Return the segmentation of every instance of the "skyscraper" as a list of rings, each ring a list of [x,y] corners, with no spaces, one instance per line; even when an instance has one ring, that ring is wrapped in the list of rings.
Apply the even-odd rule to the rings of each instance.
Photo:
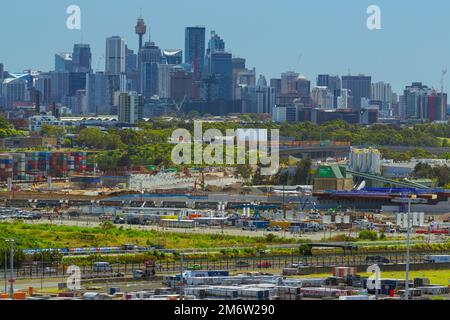
[[[91,63],[92,58],[90,46],[87,44],[75,44],[74,47],[72,57],[72,71],[75,72],[80,72],[87,73],[92,72]]]
[[[211,95],[208,99],[214,100],[232,100],[232,55],[229,53],[217,51],[212,53],[210,57],[210,66],[209,73],[211,76],[211,83],[214,90],[212,90]]]
[[[354,76],[349,75],[342,77],[342,88],[351,90],[353,98],[353,105],[356,110],[360,110],[362,103],[362,98],[370,99],[371,95],[371,77],[362,75]]]
[[[145,99],[150,98],[158,93],[158,65],[161,61],[161,49],[152,42],[146,42],[144,46],[140,49],[138,58],[140,77],[140,92]]]
[[[193,83],[193,79],[192,74],[180,68],[178,68],[171,73],[170,78],[170,96],[177,104],[184,100],[191,98]]]
[[[125,69],[127,74],[132,73],[130,72],[136,71],[137,67],[137,54],[135,54],[133,50],[129,49],[128,46],[125,46],[125,65],[126,65]]]
[[[298,73],[290,71],[281,74],[281,94],[286,94],[295,93],[297,92],[295,83],[299,75]]]
[[[211,37],[208,43],[207,55],[215,52],[220,52],[225,51],[225,44],[224,40],[220,38],[220,37],[215,31],[211,31]]]
[[[180,49],[165,49],[163,52],[163,56],[165,60],[165,63],[169,64],[176,65],[182,64],[183,51]]]
[[[121,92],[119,98],[119,103],[118,114],[119,122],[123,122],[131,124],[134,124],[138,122],[143,120],[143,107],[144,103],[142,95],[140,95],[136,92]]]
[[[125,66],[125,44],[124,39],[118,36],[114,36],[106,39],[106,43],[105,66],[105,74],[112,75],[119,75],[126,71]]]
[[[185,63],[190,64],[192,68],[194,75],[194,88],[193,97],[197,99],[200,97],[200,82],[202,78],[202,72],[204,67],[205,47],[205,27],[187,27],[185,31]]]
[[[65,52],[61,53],[55,54],[55,65],[54,69],[58,72],[62,72],[66,71],[68,72],[72,70],[72,54],[70,53]]]
[[[51,77],[50,73],[40,73],[35,79],[35,87],[37,91],[39,91],[40,95],[41,103],[47,105],[52,103],[51,98]]]
[[[256,88],[256,113],[272,114],[272,111],[275,106],[275,88],[268,86],[266,80],[264,76],[260,75]]]
[[[334,94],[336,90],[342,89],[341,88],[341,80],[339,76],[333,76],[326,74],[322,74],[317,76],[317,86],[320,87],[326,87]]]
[[[87,75],[86,88],[87,112],[91,114],[109,114],[111,111],[111,106],[107,102],[107,79],[106,75],[102,72],[98,72],[96,73],[92,73]]]
[[[53,72],[50,72],[51,82],[51,103],[55,102],[59,103],[61,102],[63,97],[68,95],[69,91],[69,72],[65,71],[57,71]]]
[[[157,93],[160,98],[165,99],[169,98],[170,96],[170,86],[171,74],[175,66],[176,65],[166,64],[158,64],[158,88]]]
[[[4,77],[4,67],[3,63],[0,63],[0,79],[1,81]]]
[[[377,83],[372,83],[371,88],[371,99],[388,103],[392,103],[392,96],[393,94],[391,86],[389,83],[381,82],[375,82]]]
[[[14,102],[26,101],[25,100],[27,89],[27,85],[28,87],[27,81],[23,76],[18,78],[8,78],[4,80],[1,84],[1,93],[2,99],[1,103],[3,107],[7,110],[12,109]]]

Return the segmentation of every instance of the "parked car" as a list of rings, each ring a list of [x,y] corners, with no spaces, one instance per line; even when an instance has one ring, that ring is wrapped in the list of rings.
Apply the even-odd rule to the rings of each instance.
[[[126,222],[126,221],[124,218],[120,217],[116,217],[113,222],[115,224],[125,224]]]
[[[110,221],[112,220],[112,216],[108,215],[100,215],[99,218],[100,221]]]
[[[56,268],[50,267],[45,267],[43,271],[44,274],[56,274],[57,272]]]
[[[250,266],[250,264],[249,263],[245,261],[240,260],[236,262],[235,265],[236,267],[240,267],[245,268]]]
[[[93,265],[93,272],[98,273],[112,273],[113,271],[112,266],[107,262],[95,262]]]
[[[293,268],[298,268],[307,267],[307,264],[306,264],[302,262],[297,262],[290,264],[290,266],[288,267]]]
[[[390,263],[390,260],[388,258],[381,256],[367,256],[366,258],[366,262],[369,263],[373,263],[386,264]]]
[[[8,216],[4,214],[0,214],[0,220],[4,220],[8,219]]]
[[[247,231],[257,231],[257,229],[255,225],[247,225],[243,227],[242,230]]]
[[[429,255],[424,257],[424,262],[427,263],[450,263],[450,255]]]
[[[273,265],[269,262],[265,261],[266,262],[262,262],[258,264],[257,263],[257,268],[271,268],[272,266]]]
[[[271,226],[273,227],[268,227],[266,230],[270,232],[272,231],[277,232],[282,231],[282,228],[279,226]]]
[[[81,213],[80,212],[75,210],[72,210],[68,212],[69,217],[74,218],[80,217],[81,215]]]

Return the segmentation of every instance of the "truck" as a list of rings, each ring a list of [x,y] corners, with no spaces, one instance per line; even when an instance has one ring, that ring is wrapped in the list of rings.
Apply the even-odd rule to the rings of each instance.
[[[429,256],[425,256],[424,261],[426,263],[450,263],[450,255],[427,255]]]

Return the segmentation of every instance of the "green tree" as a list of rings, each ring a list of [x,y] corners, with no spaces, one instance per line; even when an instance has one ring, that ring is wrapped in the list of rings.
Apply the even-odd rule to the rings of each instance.
[[[310,174],[312,163],[310,159],[303,159],[298,162],[296,169],[295,178],[295,184],[298,185],[306,185],[310,183]]]
[[[251,175],[252,175],[253,171],[252,167],[248,164],[245,164],[241,165],[237,165],[236,170],[236,171],[240,177],[241,177],[245,180],[246,180],[250,179]]]
[[[9,122],[7,119],[2,116],[0,116],[0,129],[13,129],[13,127]]]

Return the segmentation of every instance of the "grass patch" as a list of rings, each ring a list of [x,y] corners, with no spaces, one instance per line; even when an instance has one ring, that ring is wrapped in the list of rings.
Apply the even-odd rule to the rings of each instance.
[[[410,271],[409,276],[411,280],[415,278],[427,278],[430,280],[430,284],[433,284],[446,286],[449,284],[450,276],[450,270],[421,270],[419,271]],[[407,276],[404,271],[381,271],[381,278],[387,279],[390,278],[399,279],[403,279]],[[295,278],[323,278],[331,276],[331,271],[330,273],[326,273],[305,275],[295,276]],[[363,276],[368,276],[370,275],[361,272],[360,275]]]
[[[193,231],[190,233],[178,233],[149,230],[141,230],[117,228],[115,226],[106,228],[98,227],[59,226],[47,224],[40,224],[32,225],[20,223],[0,223],[0,239],[5,238],[11,238],[15,239],[17,246],[22,249],[35,248],[58,248],[119,246],[125,243],[131,243],[144,246],[155,245],[161,245],[172,249],[195,248],[201,249],[208,248],[256,246],[269,244],[285,244],[302,242],[302,240],[290,239],[285,239],[278,237],[269,240],[264,237],[235,236],[218,234],[198,234]]]

